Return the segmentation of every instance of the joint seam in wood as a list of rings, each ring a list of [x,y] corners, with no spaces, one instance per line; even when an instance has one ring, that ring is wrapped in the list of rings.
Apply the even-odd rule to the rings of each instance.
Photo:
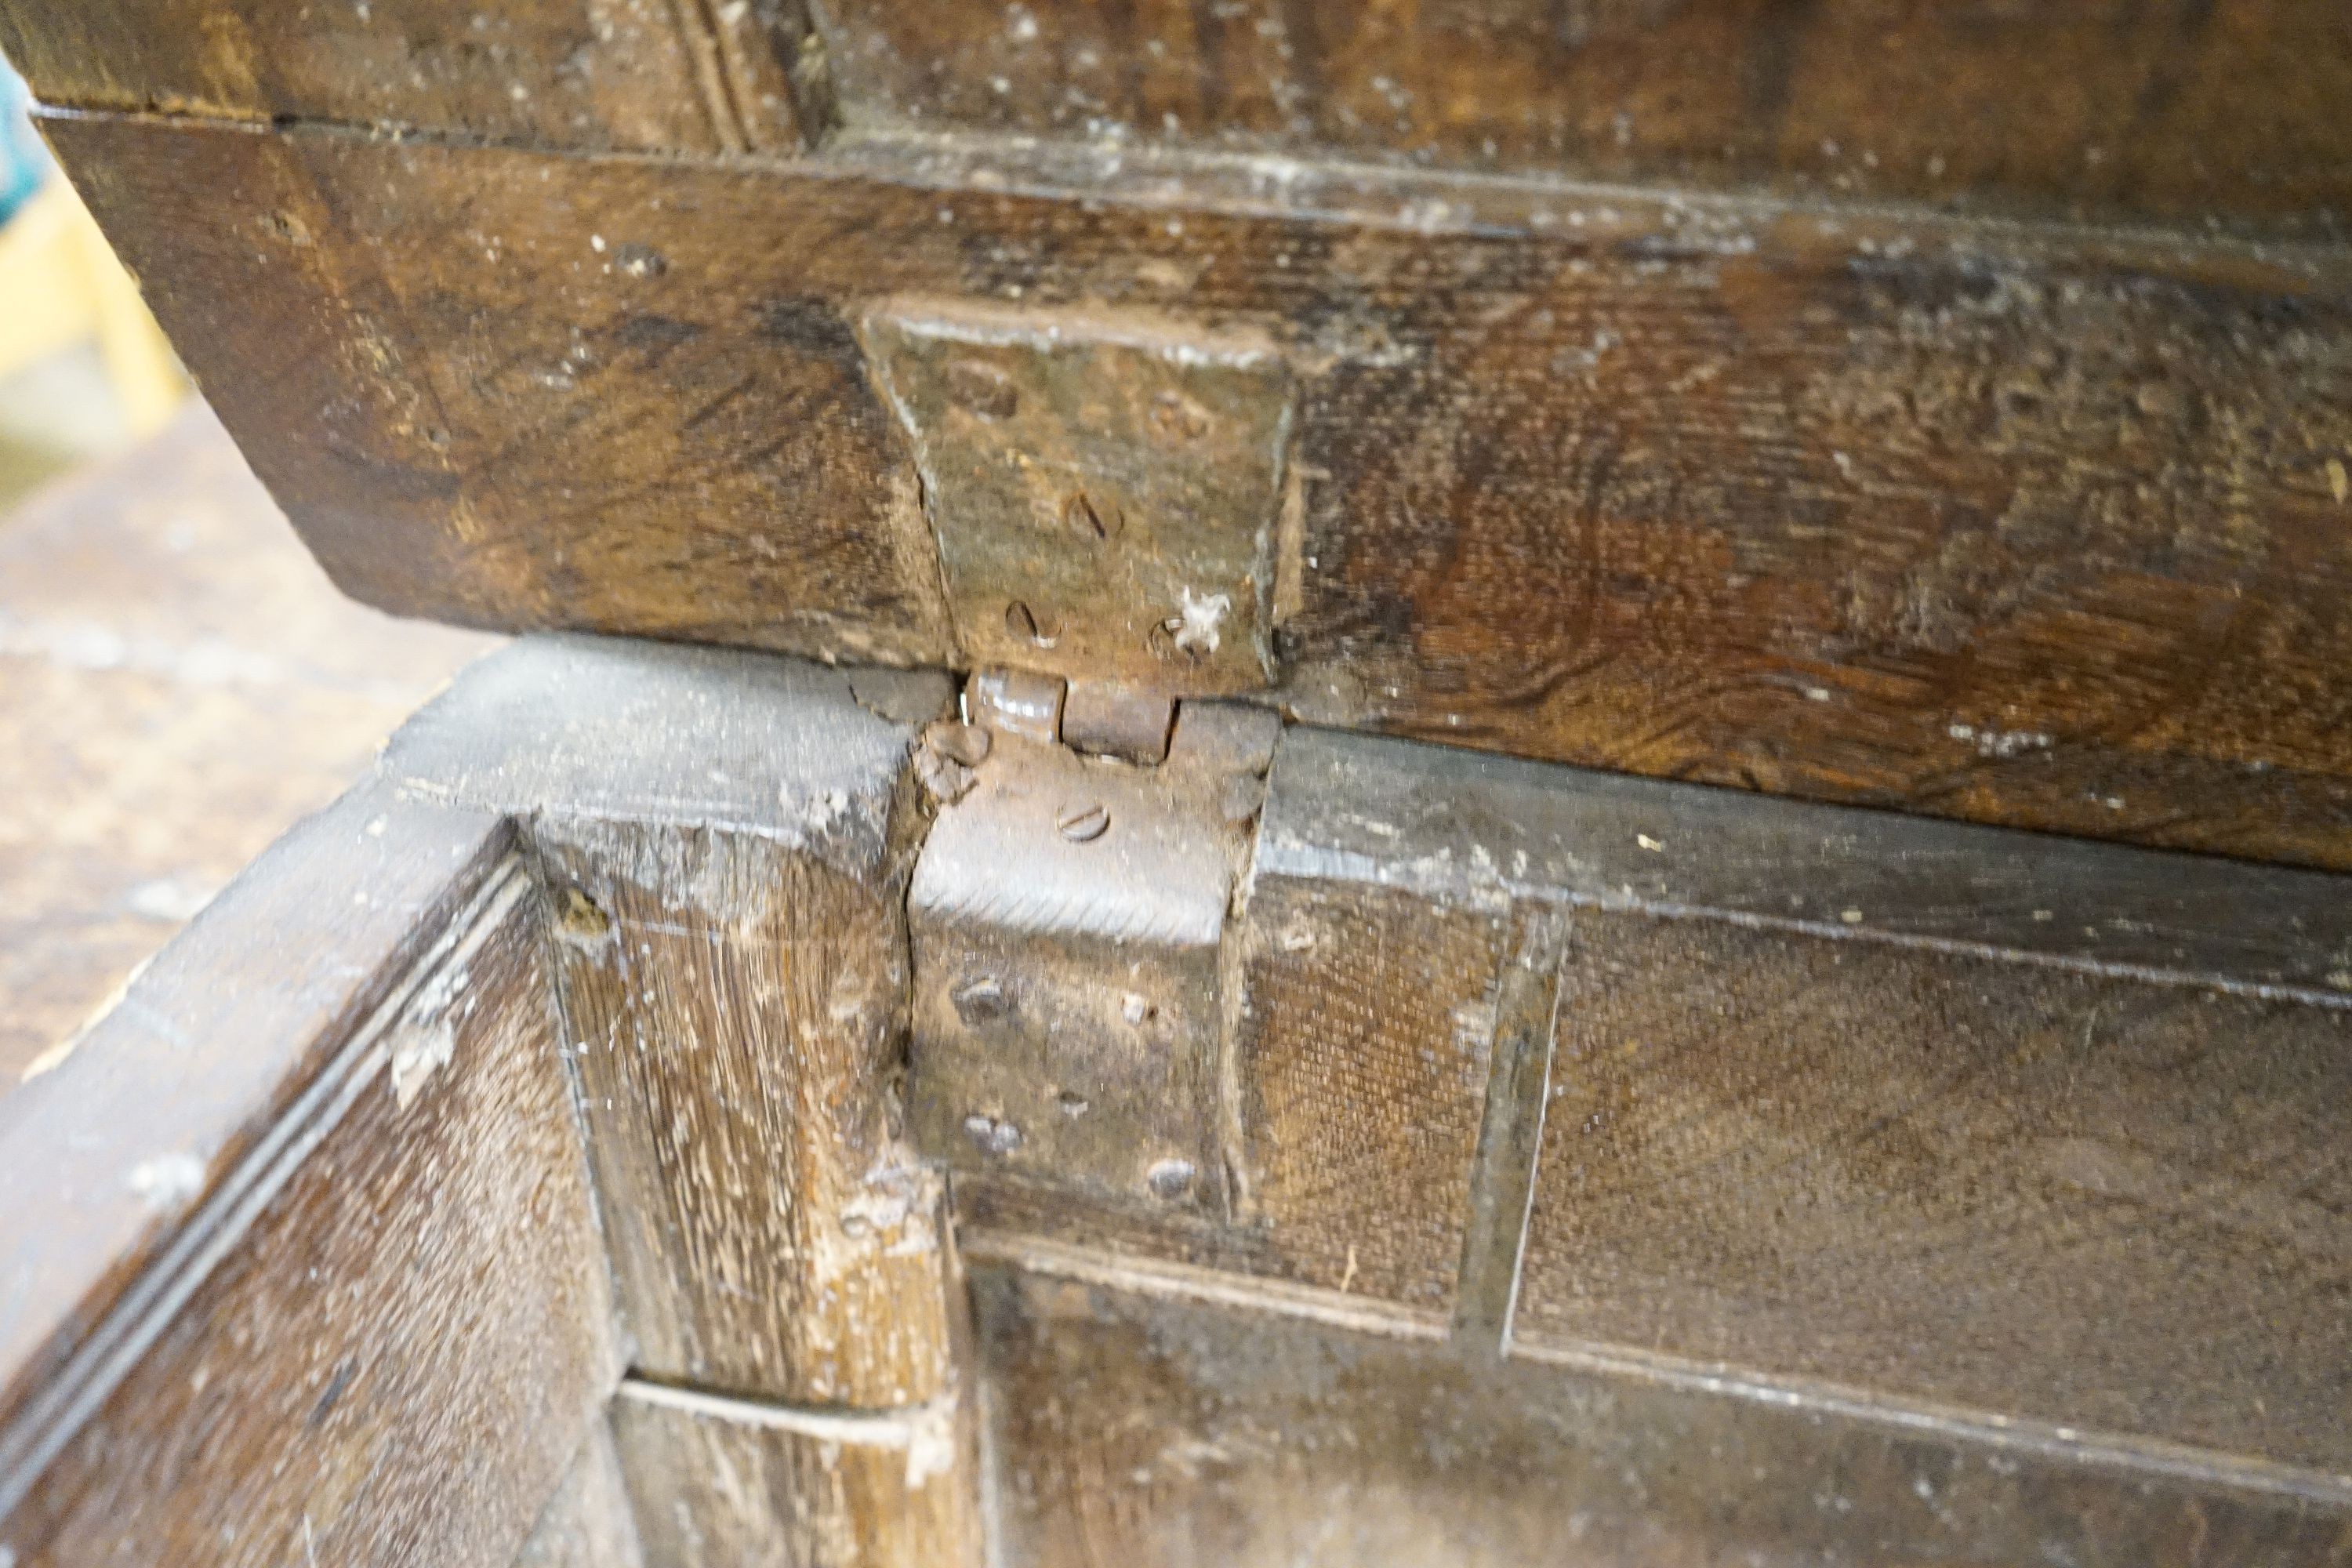
[[[530,887],[520,859],[509,854],[452,920],[441,942],[416,958],[396,986],[215,1191],[41,1392],[0,1435],[0,1519],[11,1513],[58,1456],[142,1357],[310,1156],[333,1131],[357,1100],[392,1063],[385,1038],[433,976],[462,963],[499,930],[502,918]]]

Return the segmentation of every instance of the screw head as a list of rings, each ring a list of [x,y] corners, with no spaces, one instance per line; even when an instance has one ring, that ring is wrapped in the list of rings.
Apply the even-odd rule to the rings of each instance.
[[[1015,638],[1040,647],[1052,647],[1057,640],[1060,633],[1059,621],[1049,613],[1041,616],[1024,601],[1014,601],[1006,607],[1005,623],[1008,633]]]
[[[1021,1131],[1016,1125],[999,1118],[982,1113],[972,1113],[964,1120],[963,1128],[966,1134],[977,1147],[985,1152],[999,1156],[1009,1155],[1019,1148],[1023,1141]]]
[[[1196,1174],[1195,1167],[1188,1161],[1179,1158],[1170,1158],[1155,1163],[1147,1172],[1146,1182],[1153,1194],[1163,1201],[1173,1201],[1187,1195]]]
[[[1205,660],[1205,649],[1197,642],[1188,643],[1181,639],[1185,624],[1181,616],[1172,616],[1152,623],[1145,634],[1146,647],[1159,659],[1196,665]]]
[[[1091,842],[1101,837],[1108,829],[1109,819],[1107,808],[1098,803],[1077,803],[1063,806],[1057,813],[1055,822],[1057,829],[1066,839],[1075,843]]]
[[[992,978],[982,978],[964,984],[952,994],[951,1000],[961,1020],[969,1027],[1003,1018],[1012,1011],[1011,999],[1000,983]]]

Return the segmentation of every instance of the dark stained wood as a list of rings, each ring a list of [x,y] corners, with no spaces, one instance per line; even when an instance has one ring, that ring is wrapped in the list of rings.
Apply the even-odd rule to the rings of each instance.
[[[608,1420],[595,1420],[559,1486],[516,1558],[512,1568],[646,1568],[639,1535]]]
[[[951,1404],[880,1414],[813,1413],[721,1400],[632,1382],[623,1384],[611,1411],[645,1541],[646,1568],[737,1568],[740,1564],[774,1563],[810,1568],[979,1568],[979,1509],[971,1468],[957,1458],[971,1439],[956,1426],[965,1416]]]
[[[1713,921],[1590,914],[1577,919],[1563,979],[1556,1070],[1514,1337],[1522,1345],[1609,1343],[2070,1426],[2127,1432],[2352,1475],[2352,1158],[2342,1120],[2352,1100],[2352,1012],[2323,1007],[1839,941],[1758,931]]]
[[[772,0],[754,5],[707,5],[700,0],[557,0],[478,5],[448,0],[375,0],[334,6],[289,7],[257,0],[145,0],[98,9],[47,0],[13,0],[0,11],[0,45],[44,100],[70,108],[140,110],[255,121],[298,120],[455,133],[469,139],[554,146],[704,153],[796,150],[801,143],[788,74],[798,54],[798,6]]]
[[[2352,138],[2339,107],[2352,92],[2352,19],[2334,0],[2219,0],[2218,5],[2091,0],[2062,5],[1859,0],[1788,5],[1765,0],[1411,0],[1402,4],[1307,5],[1274,0],[1108,6],[1080,0],[913,5],[885,0],[834,0],[824,8],[835,89],[849,125],[1057,135],[1134,147],[1181,143],[1299,158],[1338,153],[1469,169],[1934,201],[2007,212],[2205,221],[2336,232],[2352,216]]]
[[[815,166],[748,170],[377,142],[304,130],[274,137],[99,119],[52,121],[51,132],[229,422],[340,584],[373,603],[485,625],[572,625],[885,660],[957,661],[906,444],[867,384],[851,321],[895,293],[1142,309],[1269,335],[1297,371],[1296,590],[1276,606],[1277,698],[1297,717],[1664,776],[2305,864],[2352,866],[2352,535],[2338,479],[2352,458],[2352,331],[2343,257],[1974,225],[1955,220],[1305,172],[1286,188],[1199,171],[1109,183],[1087,158],[845,143]],[[982,181],[1088,200],[935,188]]]
[[[1485,1223],[1526,1235],[1509,1343],[1528,1355],[1604,1346],[1925,1408],[1963,1408],[2352,1476],[2352,1154],[2340,1126],[2352,1093],[2352,917],[2342,879],[1799,805],[1294,729],[1276,753],[1257,868],[1325,867],[1427,910],[1559,908],[1569,917],[1532,1209],[1491,1203]],[[1390,1201],[1367,1228],[1411,1230],[1421,1211]]]
[[[894,1408],[940,1397],[950,1385],[951,1310],[939,1180],[899,1139],[890,1086],[904,1051],[907,972],[901,778],[915,726],[862,707],[846,676],[793,661],[575,637],[520,644],[479,666],[397,738],[385,766],[412,787],[530,816],[530,837],[547,889],[559,995],[636,1371],[709,1389],[797,1405]]]
[[[94,172],[87,195],[104,208],[111,188],[181,234],[173,257],[142,258],[145,289],[259,473],[340,587],[370,603],[462,624],[536,628],[572,626],[903,663],[947,663],[950,650],[933,551],[898,425],[867,384],[847,320],[796,287],[710,303],[733,330],[719,330],[668,283],[676,216],[585,227],[551,247],[488,209],[466,241],[464,271],[509,295],[493,319],[368,242],[356,251],[349,206],[417,229],[404,243],[449,258],[445,216],[383,208],[393,188],[334,189],[305,167],[297,144],[275,136],[154,127],[166,160],[122,184]],[[572,313],[572,301],[511,337],[559,275],[639,294],[652,313]],[[473,322],[456,339],[419,340],[408,300],[421,289]],[[554,193],[518,165],[508,197],[539,210]],[[397,161],[446,158],[446,151],[378,143]],[[675,530],[640,527],[654,513],[677,521]],[[635,380],[648,397],[610,395]]]
[[[2340,1563],[2352,1560],[2352,1493],[2297,1491],[2257,1472],[2174,1463],[2167,1456],[2090,1452],[1936,1420],[1890,1421],[1852,1405],[1763,1398],[1621,1362],[1558,1367],[1454,1356],[1423,1343],[1191,1298],[988,1269],[974,1274],[981,1357],[989,1380],[1003,1559],[1031,1568],[1350,1568],[1362,1563],[1670,1565],[1955,1563],[2150,1568],[2211,1563]]]
[[[0,1556],[28,1568],[105,1562],[507,1564],[520,1548],[618,1375],[610,1297],[582,1150],[561,1067],[534,890],[521,866],[508,856],[456,918],[425,925],[436,944],[372,1020],[301,1040],[316,1073],[217,1194],[214,1194],[0,1437]],[[311,906],[299,942],[251,908],[216,910],[173,951],[180,963],[208,956],[207,990],[284,994],[281,951],[319,942],[331,911],[399,887],[383,877]],[[221,1077],[236,1053],[299,1043],[278,1035],[224,1034],[180,986],[146,982],[119,1009],[149,1036],[150,1122],[176,1111],[197,1140],[205,1121],[152,1082],[173,1057],[204,1055]],[[152,1214],[177,1214],[206,1186],[204,1161],[185,1142],[162,1143],[109,1184],[144,1199]],[[142,1129],[110,1126],[103,1092],[54,1110],[54,1138],[102,1144]],[[22,1257],[37,1233],[64,1237],[65,1205],[55,1191],[47,1205],[10,1207],[11,1251]],[[11,1179],[31,1185],[22,1132],[5,1149]],[[331,926],[317,963],[366,961],[365,948],[336,950]],[[384,828],[373,841],[413,853],[416,833]],[[202,950],[233,930],[243,963]],[[339,811],[335,826],[367,833]]]
[[[2340,235],[2352,209],[2352,141],[2339,107],[2352,89],[2352,24],[2331,0],[2238,0],[2151,6],[2105,0],[2056,6],[1843,0],[1794,6],[1757,0],[1600,0],[1566,6],[1512,0],[1305,6],[1276,0],[1108,7],[1080,0],[923,5],[840,0],[817,18],[791,0],[721,5],[706,0],[373,0],[364,7],[292,9],[255,0],[144,0],[96,12],[56,0],[14,0],[0,15],[0,41],[47,101],[75,108],[416,129],[490,142],[715,155],[789,153],[841,121],[852,134],[914,131],[1054,137],[1119,150],[1172,147],[1289,160],[1362,158],[1475,173],[1780,192],[1864,201],[1910,199],[2001,214],[2235,226],[2252,232]]]
[[[58,1062],[0,1099],[0,1216],[7,1221],[0,1258],[0,1420],[17,1422],[185,1227],[241,1169],[326,1065],[346,1052],[374,1015],[414,979],[416,963],[510,854],[511,832],[488,815],[401,802],[375,786],[362,786],[273,846],[144,970],[121,1004],[96,1021]]]

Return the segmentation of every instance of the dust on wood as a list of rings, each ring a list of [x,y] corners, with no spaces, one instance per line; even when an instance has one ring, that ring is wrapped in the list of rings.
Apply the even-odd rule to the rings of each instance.
[[[1308,173],[1290,205],[1184,175],[1170,213],[1128,200],[1091,165],[874,143],[809,167],[601,161],[544,152],[364,142],[311,127],[267,136],[94,117],[50,130],[226,416],[338,582],[376,604],[480,625],[572,626],[896,662],[961,660],[908,440],[873,390],[853,322],[886,294],[1161,315],[1270,339],[1297,371],[1296,595],[1271,643],[1294,716],[1617,769],[2050,830],[2320,865],[2348,865],[2352,544],[2324,465],[2352,449],[2352,327],[2340,255],[1894,214],[1471,184],[1417,196]],[[1043,195],[933,188],[981,177]]]
[[[508,861],[388,1023],[340,1046],[284,1128],[290,1137],[248,1156],[266,1170],[231,1212],[202,1216],[209,1245],[172,1256],[156,1293],[136,1292],[104,1332],[120,1340],[115,1358],[71,1374],[79,1397],[29,1452],[10,1440],[11,1456],[38,1463],[38,1480],[8,1499],[0,1556],[28,1568],[111,1560],[182,1563],[505,1562],[511,1560],[619,1373],[609,1294],[578,1133],[562,1075],[533,893],[520,867]],[[391,1069],[425,1037],[439,1064],[396,1093]],[[248,952],[270,940],[246,925]]]

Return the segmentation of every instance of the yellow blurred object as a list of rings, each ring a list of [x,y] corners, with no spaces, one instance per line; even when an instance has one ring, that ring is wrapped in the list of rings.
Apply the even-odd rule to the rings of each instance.
[[[0,377],[88,339],[95,339],[110,384],[134,433],[145,436],[162,427],[187,393],[187,383],[163,335],[144,305],[138,289],[71,189],[61,180],[52,179],[0,227]]]

